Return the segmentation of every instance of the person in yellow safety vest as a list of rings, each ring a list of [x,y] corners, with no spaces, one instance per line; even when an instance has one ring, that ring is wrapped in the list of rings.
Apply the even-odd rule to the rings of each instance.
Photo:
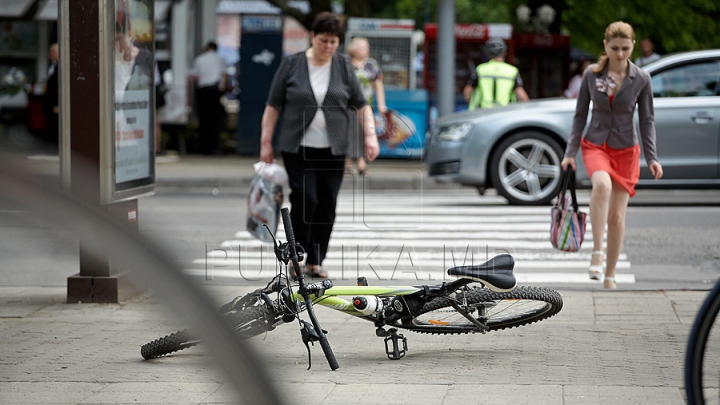
[[[470,79],[467,83],[463,91],[469,110],[477,108],[489,108],[506,105],[512,102],[523,101],[528,101],[529,97],[523,87],[523,83],[517,68],[505,62],[507,47],[503,40],[499,38],[491,38],[486,43],[484,49],[490,60],[477,66]]]

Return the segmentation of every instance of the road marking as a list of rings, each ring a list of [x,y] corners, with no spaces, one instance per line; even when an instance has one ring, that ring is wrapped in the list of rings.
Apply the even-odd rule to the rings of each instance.
[[[452,280],[446,273],[447,268],[463,265],[481,264],[491,257],[501,253],[511,253],[515,259],[515,273],[519,283],[534,284],[581,284],[598,283],[589,279],[587,273],[593,241],[589,220],[583,249],[579,252],[560,252],[552,248],[549,238],[550,207],[515,207],[504,205],[482,205],[474,193],[459,193],[448,198],[446,191],[439,193],[358,193],[342,191],[338,202],[337,215],[328,253],[323,265],[331,278],[354,281],[360,275],[372,280]],[[278,267],[271,243],[261,242],[245,230],[239,230],[232,239],[206,246],[206,256],[191,262],[201,269],[187,270],[192,275],[251,279],[256,280],[275,276]],[[635,283],[634,274],[628,274],[631,264],[625,254],[621,254],[616,268],[626,273],[618,275],[617,283]],[[275,235],[278,240],[286,240],[282,222]]]

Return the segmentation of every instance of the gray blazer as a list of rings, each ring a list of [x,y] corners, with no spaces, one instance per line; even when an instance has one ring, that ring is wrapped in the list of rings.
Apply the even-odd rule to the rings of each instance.
[[[596,68],[597,64],[590,65],[583,74],[582,82],[577,101],[576,110],[565,154],[568,157],[575,157],[578,151],[583,131],[586,125],[590,100],[593,101],[592,118],[584,136],[590,142],[597,145],[603,145],[606,141],[608,146],[614,149],[631,147],[639,143],[633,119],[636,104],[638,108],[640,132],[642,138],[644,155],[648,165],[657,160],[653,99],[650,75],[628,60],[629,67],[627,76],[620,89],[616,91],[612,106],[606,92],[601,91],[602,81],[607,80],[607,65],[601,73],[594,73],[591,69]]]
[[[312,121],[319,108],[310,83],[307,58],[304,51],[284,57],[274,76],[266,103],[281,110],[282,119],[277,141],[277,150],[281,152],[297,153],[305,131]],[[353,66],[346,55],[335,53],[331,61],[329,88],[321,106],[325,115],[332,155],[345,155],[348,148],[349,132],[357,129],[357,110],[367,105],[360,83],[355,74]]]

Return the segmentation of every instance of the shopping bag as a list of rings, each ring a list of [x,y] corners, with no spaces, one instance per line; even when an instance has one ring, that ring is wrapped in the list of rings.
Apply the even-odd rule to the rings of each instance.
[[[279,221],[280,208],[284,198],[283,190],[288,184],[288,177],[284,168],[276,163],[271,163],[259,162],[254,164],[255,174],[251,183],[247,203],[247,223],[246,227],[248,232],[258,239],[265,242],[272,242],[272,237],[264,225],[268,227],[273,234],[276,233]]]
[[[586,228],[586,214],[580,211],[577,202],[575,187],[575,174],[573,169],[569,168],[563,172],[562,187],[554,205],[551,210],[551,217],[550,240],[553,246],[560,250],[570,252],[578,251],[580,248],[584,239]],[[570,192],[570,196],[566,196],[568,189]]]

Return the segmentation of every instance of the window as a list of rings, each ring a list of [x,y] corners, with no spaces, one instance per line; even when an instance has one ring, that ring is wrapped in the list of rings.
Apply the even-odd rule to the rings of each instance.
[[[716,96],[720,95],[720,62],[716,61],[702,61],[696,63],[673,67],[656,74],[652,78],[652,83],[653,93],[655,97],[689,97]]]

